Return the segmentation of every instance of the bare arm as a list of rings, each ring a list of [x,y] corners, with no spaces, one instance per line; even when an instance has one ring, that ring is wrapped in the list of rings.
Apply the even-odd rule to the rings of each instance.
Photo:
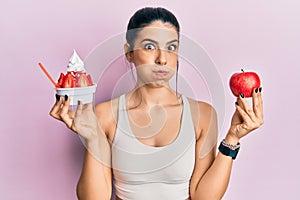
[[[86,148],[84,161],[81,175],[77,185],[77,195],[79,200],[92,200],[96,199],[103,200],[110,200],[112,191],[112,177],[110,159],[111,156],[110,145],[105,135],[102,130],[99,134],[98,139],[93,141],[89,141],[85,143]]]
[[[214,147],[208,154],[203,157],[200,154],[203,147],[203,138],[206,138],[215,131],[217,131],[217,121],[216,112],[211,108],[206,108],[207,116],[212,115],[212,117],[208,117],[209,121],[205,121],[206,126],[202,124],[200,139],[197,142],[196,164],[190,187],[191,196],[193,200],[217,200],[221,199],[226,191],[229,181],[232,168],[233,160],[231,157],[223,155],[222,153],[218,152],[217,156],[215,156],[216,148],[216,144]],[[238,105],[236,105],[236,110],[232,118],[231,126],[225,138],[226,143],[237,144],[240,139],[263,124],[262,104],[261,93],[259,92],[253,92],[252,101],[253,99],[253,109],[251,109],[246,100],[240,97],[237,99]],[[210,113],[209,110],[213,110]],[[211,126],[207,126],[208,123]]]
[[[202,177],[198,181],[194,181],[194,185],[193,190],[191,193],[192,200],[198,200],[196,199],[207,200],[217,200],[221,199],[225,192],[227,188],[229,182],[232,166],[232,162],[233,164],[232,158],[224,155],[219,152],[215,158],[216,146],[205,158],[199,159],[199,165],[203,165],[198,169],[204,173],[199,172],[199,177]],[[205,172],[205,166],[209,168]]]
[[[96,106],[95,111],[97,117],[98,125],[99,123],[98,129],[97,140],[93,140],[94,142],[85,144],[87,149],[85,154],[85,158],[82,172],[77,188],[77,192],[79,200],[92,200],[97,199],[104,200],[108,200],[111,198],[112,190],[112,183],[111,160],[111,150],[109,140],[110,133],[115,131],[114,127],[115,123],[115,118],[112,113],[112,102],[105,102]]]
[[[85,153],[85,157],[82,172],[79,180],[77,186],[77,195],[79,200],[93,200],[97,199],[102,200],[110,200],[112,191],[112,185],[111,168],[101,163],[96,159],[86,150]]]
[[[112,188],[112,177],[110,165],[111,154],[110,147],[106,134],[110,131],[107,127],[112,127],[110,116],[112,116],[111,111],[108,107],[111,103],[103,103],[96,106],[95,113],[92,104],[83,105],[79,104],[75,113],[69,110],[69,105],[70,99],[63,101],[62,98],[58,101],[57,101],[51,110],[50,115],[55,118],[63,122],[72,130],[80,136],[83,140],[86,148],[84,161],[81,175],[77,187],[77,195],[79,200],[90,200],[99,199],[108,200],[111,198]]]

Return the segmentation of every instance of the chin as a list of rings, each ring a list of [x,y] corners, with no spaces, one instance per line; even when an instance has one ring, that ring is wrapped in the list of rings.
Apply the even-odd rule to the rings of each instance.
[[[153,88],[157,88],[168,87],[169,86],[169,82],[164,80],[155,80],[157,81],[153,81],[146,83],[140,84],[140,87],[146,86],[147,87]]]

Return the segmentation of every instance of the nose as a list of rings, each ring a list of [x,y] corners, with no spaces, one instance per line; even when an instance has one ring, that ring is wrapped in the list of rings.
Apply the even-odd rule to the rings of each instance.
[[[166,65],[167,63],[167,56],[166,54],[167,52],[163,50],[159,49],[157,50],[158,52],[156,60],[156,64],[162,65]]]

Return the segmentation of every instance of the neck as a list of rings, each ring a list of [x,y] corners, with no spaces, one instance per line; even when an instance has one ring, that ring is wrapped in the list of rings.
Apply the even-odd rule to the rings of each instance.
[[[163,85],[153,84],[149,84],[141,86],[136,86],[134,90],[130,93],[129,98],[134,102],[139,102],[142,97],[141,107],[142,106],[151,106],[159,104],[162,105],[178,104],[179,100],[176,96],[176,92],[171,88],[170,87],[168,83]]]

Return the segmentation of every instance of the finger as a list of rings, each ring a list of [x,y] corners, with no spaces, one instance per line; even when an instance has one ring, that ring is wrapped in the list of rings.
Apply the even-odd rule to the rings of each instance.
[[[238,109],[236,109],[233,115],[231,123],[232,125],[236,125],[242,123],[243,121],[242,117],[241,116],[237,110]]]
[[[245,123],[249,123],[251,120],[252,122],[252,120],[248,114],[249,113],[246,113],[244,109],[239,105],[236,105],[236,109],[242,119]]]
[[[259,88],[255,88],[253,91],[252,96],[252,100],[254,115],[255,113],[256,117],[259,117],[261,110],[261,105],[260,101],[261,95],[259,93]]]
[[[262,95],[261,90],[262,92],[262,87],[259,88],[258,96],[258,100],[260,107],[259,111],[258,112],[257,116],[260,120],[261,125],[263,122],[263,104]]]
[[[66,94],[65,97],[65,101],[62,107],[60,115],[61,118],[69,128],[71,128],[73,121],[70,117],[69,115],[69,111],[70,99]]]
[[[262,94],[262,87],[259,88],[259,94],[258,92],[259,96],[258,94],[259,98],[259,102],[261,106],[262,109],[263,107]]]
[[[239,105],[243,110],[244,108],[244,107],[243,103],[241,99],[241,96],[238,96],[236,100],[236,104]]]
[[[71,120],[72,119],[73,120],[75,116],[75,112],[71,110],[68,110],[68,114]]]
[[[249,116],[252,121],[255,121],[256,119],[256,117],[252,109],[247,101],[244,97],[245,96],[241,95],[238,97],[238,101],[237,99],[239,107]]]
[[[82,114],[83,107],[82,102],[78,100],[78,103],[77,108],[75,114],[75,119],[74,117],[73,122],[71,128],[74,132],[78,133],[77,130],[76,125],[78,121],[79,116]]]
[[[78,105],[77,108],[75,116],[76,114],[76,116],[81,114],[82,113],[83,105],[81,101],[78,101]]]
[[[63,101],[61,97],[62,96],[56,95],[56,98],[57,100],[53,107],[51,109],[49,113],[50,115],[51,116],[56,119],[61,120],[60,114],[61,106]]]

